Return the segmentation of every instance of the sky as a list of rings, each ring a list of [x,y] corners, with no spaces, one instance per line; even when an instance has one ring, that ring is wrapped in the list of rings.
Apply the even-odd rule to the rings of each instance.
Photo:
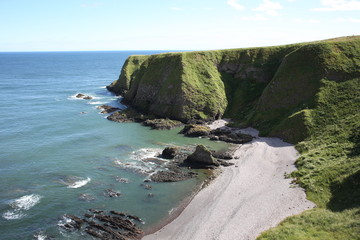
[[[76,51],[109,50],[201,50],[239,48],[279,45],[332,38],[343,36],[360,35],[360,0],[218,0],[0,0],[0,52],[23,51]]]

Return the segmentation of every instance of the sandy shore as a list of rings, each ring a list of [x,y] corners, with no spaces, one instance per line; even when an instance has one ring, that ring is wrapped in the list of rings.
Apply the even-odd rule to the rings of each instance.
[[[236,159],[232,160],[234,166],[223,168],[223,172],[208,186],[198,193],[180,215],[172,222],[153,234],[145,236],[144,240],[215,240],[247,240],[254,239],[263,231],[275,226],[287,217],[314,207],[313,203],[307,200],[303,189],[291,184],[291,179],[285,179],[284,174],[289,173],[295,170],[294,162],[299,155],[293,146],[276,138],[268,138],[256,137],[252,142],[238,146],[234,154]],[[221,127],[226,121],[222,120],[211,125],[212,128]],[[257,136],[257,131],[250,128],[242,131]]]

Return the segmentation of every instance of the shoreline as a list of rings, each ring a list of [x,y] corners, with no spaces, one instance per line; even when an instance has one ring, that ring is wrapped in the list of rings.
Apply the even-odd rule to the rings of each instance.
[[[234,159],[230,161],[236,165],[221,168],[222,172],[205,187],[195,192],[186,204],[182,204],[176,209],[176,213],[166,220],[153,231],[146,231],[146,235],[141,239],[145,240],[190,239],[203,240],[207,239],[228,240],[254,239],[264,231],[274,227],[287,217],[298,214],[308,209],[315,208],[315,204],[307,200],[304,190],[298,186],[291,183],[292,179],[286,179],[284,174],[288,174],[296,169],[294,164],[299,155],[293,145],[284,142],[277,138],[268,138],[258,137],[258,133],[255,129],[250,128],[239,131],[256,136],[252,142],[237,146],[233,155]],[[215,128],[224,126],[227,121],[219,120],[209,126]]]

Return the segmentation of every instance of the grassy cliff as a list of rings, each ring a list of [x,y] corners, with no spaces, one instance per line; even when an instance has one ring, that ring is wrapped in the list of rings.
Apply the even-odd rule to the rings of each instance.
[[[237,126],[252,126],[258,128],[263,135],[280,137],[295,144],[301,155],[297,162],[298,170],[292,174],[298,183],[306,189],[307,197],[318,205],[318,208],[306,212],[298,216],[288,218],[277,227],[262,234],[259,239],[360,239],[360,78],[360,37],[354,36],[323,41],[274,47],[162,54],[150,56],[133,56],[128,59],[123,68],[119,80],[110,86],[110,90],[124,95],[125,101],[141,111],[185,121],[196,118],[203,119],[213,119],[221,117],[231,117]]]

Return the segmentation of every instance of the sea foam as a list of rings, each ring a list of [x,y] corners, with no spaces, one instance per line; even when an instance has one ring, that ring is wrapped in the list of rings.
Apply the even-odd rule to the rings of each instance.
[[[23,212],[29,210],[33,207],[40,202],[41,196],[36,194],[32,194],[30,195],[26,195],[17,199],[15,199],[9,202],[9,206],[14,210],[9,210],[2,214],[2,217],[8,220],[10,220],[19,219],[27,215]]]
[[[68,185],[68,188],[79,188],[83,186],[84,186],[91,181],[91,178],[85,178],[87,179],[77,181],[73,183]]]

